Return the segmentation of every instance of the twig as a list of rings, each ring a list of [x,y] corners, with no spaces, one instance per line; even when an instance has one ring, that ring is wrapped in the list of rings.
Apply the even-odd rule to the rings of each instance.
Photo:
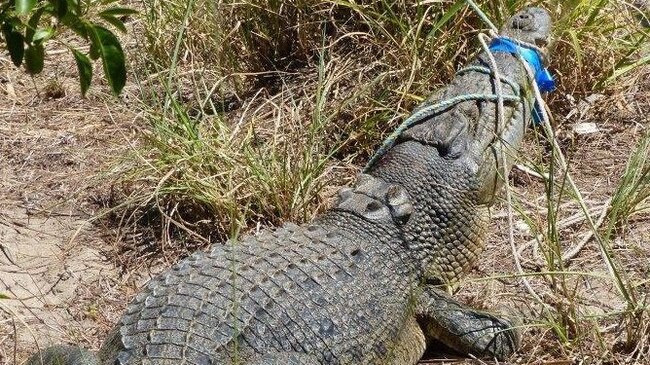
[[[601,213],[595,225],[595,229],[591,229],[586,233],[581,241],[575,246],[562,254],[562,260],[565,262],[569,261],[575,258],[575,257],[593,237],[596,229],[599,229],[602,225],[607,215],[607,213],[610,207],[611,197],[603,206]]]
[[[529,167],[524,165],[519,164],[515,164],[513,167],[527,174],[540,179],[544,180],[549,178],[548,173],[541,174],[535,171]]]

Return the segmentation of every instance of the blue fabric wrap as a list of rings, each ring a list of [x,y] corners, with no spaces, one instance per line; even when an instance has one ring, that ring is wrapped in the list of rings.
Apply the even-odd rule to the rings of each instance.
[[[502,52],[521,55],[524,60],[530,65],[534,73],[536,82],[540,91],[543,92],[550,92],[556,89],[554,80],[548,69],[544,68],[538,51],[530,48],[519,45],[512,41],[504,38],[494,38],[489,47],[490,51],[495,52]],[[533,113],[533,119],[536,125],[541,122],[541,114],[540,107],[536,101]]]

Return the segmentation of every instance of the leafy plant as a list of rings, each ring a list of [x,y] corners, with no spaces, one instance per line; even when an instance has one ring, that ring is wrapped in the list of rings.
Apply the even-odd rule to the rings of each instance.
[[[124,17],[136,13],[135,10],[114,5],[115,0],[11,0],[0,6],[0,23],[2,30],[2,42],[9,52],[12,61],[17,67],[24,66],[26,71],[31,74],[38,74],[43,70],[45,55],[45,44],[63,29],[69,29],[91,45],[88,55],[69,44],[65,44],[74,56],[79,74],[81,91],[84,96],[90,86],[93,72],[91,60],[101,59],[105,76],[113,92],[118,95],[125,85],[126,77],[125,56],[117,36],[100,22],[92,20],[98,18],[120,31],[125,33]],[[90,13],[94,9],[102,9],[96,13]]]

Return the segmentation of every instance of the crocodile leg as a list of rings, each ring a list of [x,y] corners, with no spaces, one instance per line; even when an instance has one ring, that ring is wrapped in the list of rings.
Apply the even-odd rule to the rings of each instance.
[[[434,286],[426,286],[417,307],[416,314],[417,319],[428,341],[437,340],[460,353],[469,354],[479,357],[503,359],[515,352],[519,343],[519,333],[510,321],[485,312],[479,311],[466,306],[456,301]]]
[[[416,364],[422,357],[426,349],[426,340],[422,329],[413,316],[406,324],[395,344],[389,356],[382,364],[391,365],[401,365]]]

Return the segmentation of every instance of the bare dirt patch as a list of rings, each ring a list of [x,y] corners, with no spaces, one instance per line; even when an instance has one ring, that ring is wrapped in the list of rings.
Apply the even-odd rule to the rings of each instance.
[[[102,239],[98,230],[86,221],[97,212],[92,198],[101,192],[101,175],[124,149],[131,134],[134,118],[122,101],[102,92],[102,88],[96,86],[87,99],[80,99],[74,62],[58,55],[51,56],[46,69],[53,73],[31,79],[21,71],[13,69],[7,56],[0,57],[3,72],[0,76],[0,167],[0,246],[0,293],[9,298],[0,301],[0,364],[19,364],[38,346],[63,342],[78,342],[90,348],[96,348],[124,305],[129,288],[128,281],[103,253],[113,245]]]

